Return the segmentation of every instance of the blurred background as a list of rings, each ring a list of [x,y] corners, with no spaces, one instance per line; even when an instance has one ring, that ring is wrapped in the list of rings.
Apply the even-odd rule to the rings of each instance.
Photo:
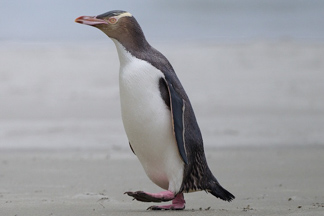
[[[311,0],[307,1],[299,0],[247,0],[243,1],[237,0],[204,0],[200,1],[190,0],[179,0],[151,1],[147,0],[129,1],[124,0],[116,1],[87,1],[83,0],[77,1],[67,1],[59,0],[55,2],[36,0],[27,2],[18,0],[12,1],[1,0],[1,34],[0,39],[8,41],[40,41],[44,42],[53,41],[89,41],[107,40],[104,36],[96,31],[88,29],[86,30],[80,26],[75,25],[74,20],[78,15],[98,15],[107,11],[117,9],[129,11],[135,16],[143,28],[150,41],[179,42],[193,41],[216,42],[242,42],[256,40],[285,40],[322,41],[324,37],[323,19],[324,15],[324,2],[320,0]]]
[[[103,33],[94,28],[74,23],[74,19],[82,15],[97,15],[112,10],[119,9],[131,12],[139,22],[149,42],[169,59],[191,99],[203,134],[206,148],[258,146],[324,145],[324,1],[318,0],[199,0],[132,1],[88,0],[55,1],[41,0],[27,1],[17,0],[13,1],[1,0],[0,15],[0,149],[107,149],[118,152],[129,151],[128,142],[124,132],[120,115],[118,77],[119,62],[114,45]]]

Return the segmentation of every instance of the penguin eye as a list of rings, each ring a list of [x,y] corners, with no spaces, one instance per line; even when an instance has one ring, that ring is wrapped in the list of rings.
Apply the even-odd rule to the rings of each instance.
[[[117,20],[115,17],[112,17],[108,19],[109,23],[114,24],[118,21]]]

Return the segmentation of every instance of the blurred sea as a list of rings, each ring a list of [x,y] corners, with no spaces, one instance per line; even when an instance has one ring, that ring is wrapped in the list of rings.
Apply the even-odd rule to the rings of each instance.
[[[74,24],[74,19],[81,15],[97,15],[112,10],[119,9],[131,12],[138,20],[150,41],[184,42],[188,41],[237,42],[256,40],[287,40],[310,41],[324,41],[324,1],[320,0],[203,0],[170,0],[158,1],[142,0],[132,1],[120,0],[116,1],[108,0],[77,0],[64,1],[36,0],[30,1],[16,0],[12,1],[6,0],[0,0],[0,40],[29,41],[72,41],[89,40],[98,41],[106,39],[104,35],[94,30],[84,30],[84,26]]]

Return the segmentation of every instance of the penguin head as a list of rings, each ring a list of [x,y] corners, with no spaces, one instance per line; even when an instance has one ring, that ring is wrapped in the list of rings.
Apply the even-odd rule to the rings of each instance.
[[[126,45],[132,46],[136,45],[136,44],[140,46],[144,42],[146,42],[143,32],[140,26],[134,17],[128,12],[119,10],[110,11],[96,16],[81,16],[75,19],[75,22],[82,24],[89,25],[95,27],[99,29],[103,32],[109,37],[115,39],[125,46]]]

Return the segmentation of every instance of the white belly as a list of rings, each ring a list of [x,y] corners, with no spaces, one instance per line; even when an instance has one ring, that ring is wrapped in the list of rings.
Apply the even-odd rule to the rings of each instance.
[[[175,138],[173,133],[171,115],[170,111],[165,104],[161,97],[159,89],[159,79],[165,75],[148,63],[133,57],[129,53],[125,53],[129,55],[125,61],[121,59],[120,78],[119,76],[121,108],[123,123],[127,136],[136,155],[140,161],[148,177],[156,184],[162,188],[170,190],[174,192],[178,192],[182,183],[184,164],[180,157]]]

